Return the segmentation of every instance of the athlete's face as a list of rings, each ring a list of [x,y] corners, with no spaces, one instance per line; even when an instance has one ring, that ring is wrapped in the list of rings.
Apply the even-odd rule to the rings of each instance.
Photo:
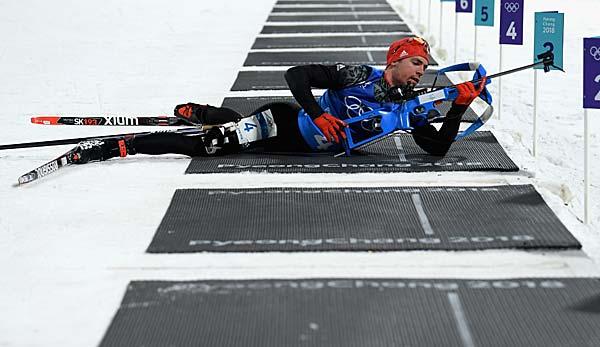
[[[391,86],[402,86],[409,85],[413,87],[417,85],[424,73],[424,72],[428,65],[427,60],[419,56],[415,56],[396,61],[387,67],[385,73],[386,82]]]

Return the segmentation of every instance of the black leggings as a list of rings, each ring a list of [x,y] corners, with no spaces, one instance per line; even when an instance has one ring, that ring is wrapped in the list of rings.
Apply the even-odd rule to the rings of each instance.
[[[301,106],[291,103],[275,102],[264,105],[250,114],[255,114],[270,109],[277,126],[277,136],[253,143],[250,148],[263,150],[267,152],[310,152],[310,148],[305,142],[299,130],[297,116]],[[204,155],[204,146],[200,137],[176,133],[153,133],[134,137],[131,143],[133,151],[137,153],[154,155],[171,153],[192,156]],[[204,115],[206,124],[220,124],[239,121],[243,116],[237,112],[228,108],[220,108],[209,106]],[[229,148],[228,152],[242,150],[241,145],[236,148]]]

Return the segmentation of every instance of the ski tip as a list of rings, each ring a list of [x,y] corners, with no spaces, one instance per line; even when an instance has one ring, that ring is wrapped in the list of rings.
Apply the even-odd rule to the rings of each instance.
[[[32,117],[31,118],[31,123],[35,124],[50,125],[58,125],[59,116],[34,116]]]
[[[35,176],[30,173],[22,176],[18,178],[18,182],[13,185],[17,187],[20,186],[21,186],[35,180]]]

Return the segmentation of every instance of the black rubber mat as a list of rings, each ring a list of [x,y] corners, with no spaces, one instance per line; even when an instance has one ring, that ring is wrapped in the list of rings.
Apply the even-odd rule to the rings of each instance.
[[[284,70],[277,71],[240,71],[230,91],[264,90],[285,90],[289,89],[284,77],[285,72]]]
[[[102,341],[100,346],[256,346],[260,347],[299,346],[338,346],[342,347],[385,346],[478,346],[499,347],[600,346],[600,316],[597,303],[600,299],[600,281],[595,278],[552,278],[458,279],[348,278],[227,280],[191,281],[130,281],[123,300]]]
[[[322,64],[334,64],[338,63],[355,64],[385,65],[386,60],[386,52],[382,50],[376,51],[337,51],[315,52],[250,52],[247,57],[244,66],[289,66],[311,64],[319,63]]]
[[[227,107],[234,110],[243,115],[249,115],[261,106],[274,102],[280,102],[297,103],[294,97],[290,96],[263,96],[259,97],[228,97],[223,100],[222,107]],[[478,116],[470,109],[462,117],[462,122],[473,122]],[[448,111],[449,107],[442,107],[445,105],[438,105],[438,107],[443,114]]]
[[[369,6],[362,5],[357,7],[352,5],[340,5],[328,7],[322,6],[324,7],[274,7],[272,11],[273,14],[278,13],[299,13],[303,12],[308,13],[321,13],[348,12],[395,12],[391,6],[384,4],[372,4]]]
[[[243,66],[290,66],[310,64],[334,64],[338,63],[353,64],[386,65],[386,50],[364,50],[360,51],[320,51],[308,52],[263,52],[257,51],[249,53]],[[430,56],[429,61],[431,65],[437,65],[437,62]]]
[[[280,70],[280,71],[240,71],[231,89],[233,91],[262,90],[285,90],[289,89],[284,77],[285,71]],[[435,76],[432,70],[427,70],[417,87],[428,87],[432,86]],[[436,86],[444,86],[451,85],[450,80],[444,75],[437,77]]]
[[[270,25],[265,25],[260,33],[264,34],[273,34],[296,33],[325,33],[348,32],[409,32],[411,31],[406,24],[349,24],[345,25],[276,25],[278,26]]]
[[[228,97],[223,100],[222,107],[226,107],[234,110],[243,115],[250,115],[254,111],[260,107],[266,104],[274,102],[282,102],[293,103],[298,104],[293,96],[265,96],[263,97]]]
[[[362,21],[388,21],[401,22],[400,17],[396,14],[362,14],[356,13],[351,15],[345,15],[341,14],[337,15],[329,15],[331,14],[323,15],[302,15],[292,16],[270,15],[267,20],[267,22],[338,22],[349,21],[353,22]]]
[[[391,137],[364,148],[351,156],[334,157],[329,153],[264,153],[257,150],[223,156],[209,157],[194,157],[186,170],[186,174],[257,172],[288,173],[332,173],[393,172],[426,172],[449,171],[518,171],[518,168],[505,152],[491,132],[481,131],[473,134],[464,139],[453,144],[446,156],[442,158],[429,155],[416,145],[411,135],[402,134],[395,137]]]
[[[252,48],[253,49],[295,48],[310,48],[333,47],[388,47],[394,41],[412,35],[408,33],[404,35],[395,34],[371,35],[337,36],[333,35],[316,37],[315,36],[297,37],[260,37],[256,39]]]
[[[151,253],[172,253],[195,252],[334,251],[451,250],[463,250],[513,248],[527,249],[550,248],[582,248],[579,243],[562,224],[531,185],[518,186],[464,187],[276,188],[236,189],[181,189],[177,190],[152,242],[147,251]]]
[[[340,278],[294,279],[194,281],[134,281],[129,284],[125,296],[100,346],[183,346],[192,345],[217,346],[479,346],[547,347],[552,346],[600,346],[600,319],[595,302],[599,300],[600,280],[593,278],[523,278],[467,280],[456,279]]]

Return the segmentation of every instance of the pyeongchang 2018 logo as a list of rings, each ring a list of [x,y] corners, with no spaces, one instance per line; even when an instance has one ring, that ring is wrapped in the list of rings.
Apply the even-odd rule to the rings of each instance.
[[[510,13],[516,13],[519,9],[519,3],[505,3],[504,6],[505,10]]]
[[[344,98],[344,102],[346,107],[346,115],[349,117],[354,117],[362,115],[365,112],[372,111],[372,108],[369,107],[365,105],[363,105],[362,101],[358,98],[354,96],[348,96]]]
[[[156,289],[159,295],[167,295],[170,299],[175,295],[220,294],[229,294],[236,291],[253,292],[258,292],[268,290],[292,290],[299,291],[308,290],[312,291],[321,290],[375,290],[379,292],[386,290],[426,290],[446,292],[460,289],[469,290],[494,290],[501,289],[505,290],[524,289],[534,289],[538,288],[559,290],[566,288],[568,284],[557,279],[489,280],[465,280],[461,281],[421,279],[423,280],[397,279],[326,279],[322,280],[300,279],[299,280],[247,281],[237,281],[176,283]]]
[[[590,49],[590,54],[596,61],[600,61],[600,48],[593,46]]]

